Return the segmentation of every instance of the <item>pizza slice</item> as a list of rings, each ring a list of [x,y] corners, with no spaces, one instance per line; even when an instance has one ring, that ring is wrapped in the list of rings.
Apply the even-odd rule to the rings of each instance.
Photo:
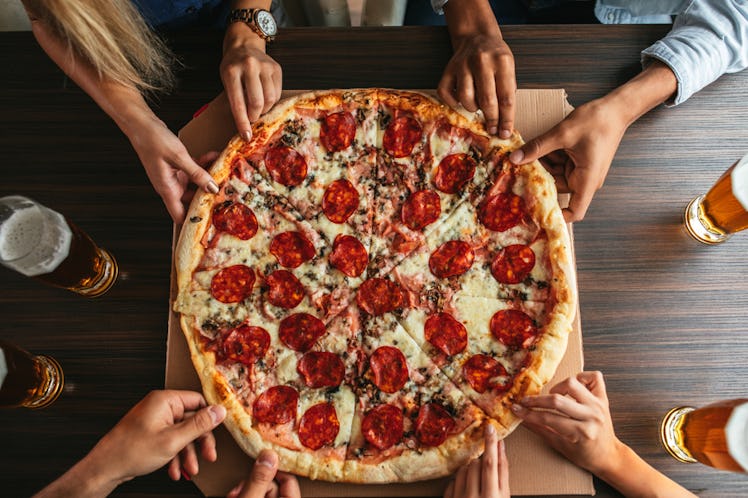
[[[482,451],[482,426],[486,419],[484,413],[457,388],[422,351],[399,324],[392,313],[372,315],[362,310],[361,318],[362,330],[360,374],[354,387],[357,401],[344,470],[345,480],[352,482],[382,483],[401,481],[409,482],[437,477],[456,470],[459,463],[474,457]]]

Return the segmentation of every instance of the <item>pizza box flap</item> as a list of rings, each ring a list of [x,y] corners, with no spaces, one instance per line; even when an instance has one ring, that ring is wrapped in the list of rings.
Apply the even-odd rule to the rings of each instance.
[[[595,495],[592,476],[559,455],[534,434],[521,426],[506,439],[511,492],[513,496],[526,495]],[[221,426],[215,432],[219,459],[214,463],[200,461],[200,473],[193,477],[193,481],[206,496],[225,496],[227,492],[248,475],[253,461],[238,447],[226,429]],[[194,158],[214,150],[220,151],[235,133],[235,129],[226,97],[222,93],[197,113],[193,119],[180,130],[179,135]],[[371,485],[357,485],[316,481],[300,478],[301,493],[304,498],[347,497],[441,497],[449,478],[405,484]],[[531,139],[556,124],[571,110],[564,89],[518,90],[516,126],[525,140]],[[166,388],[200,390],[200,383],[192,365],[187,344],[181,331],[178,317],[170,310],[169,318],[165,384]],[[549,387],[583,369],[582,341],[580,320],[578,311],[566,353]],[[172,273],[172,302],[176,292],[175,278]],[[283,92],[284,98],[301,92],[292,90]],[[177,241],[178,227],[174,227],[174,241]],[[568,200],[561,198],[562,204]]]

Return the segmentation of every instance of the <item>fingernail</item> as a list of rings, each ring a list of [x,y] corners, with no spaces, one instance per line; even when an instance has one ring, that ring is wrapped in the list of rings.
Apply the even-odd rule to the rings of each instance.
[[[518,404],[513,404],[511,407],[512,412],[519,414],[523,413],[526,409],[522,406]]]
[[[524,157],[524,153],[521,149],[517,149],[510,154],[509,159],[512,163],[516,164],[520,164]]]
[[[180,468],[181,474],[184,479],[188,481],[191,481],[191,477],[184,468]]]
[[[257,459],[256,464],[265,466],[270,468],[274,467],[274,460],[271,453],[265,452],[261,452]]]
[[[488,133],[492,135],[495,135],[497,132],[498,128],[496,126],[492,126],[488,128]]]
[[[246,130],[241,133],[242,138],[246,141],[250,141],[252,137],[252,135],[251,130]]]
[[[486,433],[489,435],[495,435],[496,433],[495,427],[491,423],[487,423],[486,429]]]
[[[209,407],[208,411],[210,415],[212,421],[214,425],[219,424],[224,419],[226,414],[226,408],[220,405],[213,405]]]
[[[500,133],[500,137],[506,139],[511,137],[511,131],[507,129],[503,129]]]
[[[219,188],[216,183],[212,180],[206,186],[207,191],[213,194],[217,194],[219,192]]]

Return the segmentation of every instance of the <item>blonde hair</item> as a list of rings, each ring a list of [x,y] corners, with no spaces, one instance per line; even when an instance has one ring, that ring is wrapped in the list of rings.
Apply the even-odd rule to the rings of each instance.
[[[59,36],[68,43],[69,48],[89,61],[97,71],[100,76],[145,93],[168,90],[174,87],[172,66],[177,59],[161,40],[149,27],[131,0],[23,0],[29,14],[50,27]]]

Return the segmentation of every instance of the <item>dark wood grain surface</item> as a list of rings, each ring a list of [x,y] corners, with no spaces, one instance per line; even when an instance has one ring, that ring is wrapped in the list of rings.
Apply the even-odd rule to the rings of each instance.
[[[658,445],[658,425],[663,414],[674,405],[702,405],[714,400],[748,396],[748,232],[738,235],[720,247],[707,247],[690,240],[681,225],[681,211],[693,196],[704,191],[734,161],[748,151],[748,73],[725,76],[679,107],[656,109],[629,128],[602,190],[597,194],[585,220],[575,226],[582,322],[586,367],[604,371],[618,436],[657,468],[705,498],[746,496],[748,477],[675,462]],[[3,161],[0,195],[23,193],[65,214],[116,255],[123,275],[111,292],[99,300],[86,300],[0,268],[0,336],[34,351],[53,355],[64,365],[67,387],[57,404],[43,411],[0,410],[0,496],[27,496],[70,467],[147,391],[163,386],[169,282],[171,222],[128,142],[106,115],[47,59],[29,33],[1,33],[0,42],[0,152]],[[444,28],[320,30],[307,28],[284,31],[269,51],[283,66],[286,89],[370,86],[434,88],[452,51]],[[639,51],[666,33],[666,26],[508,26],[503,32],[515,55],[520,88],[565,88],[574,106],[600,96],[639,71]],[[218,73],[221,32],[183,32],[171,34],[169,42],[184,62],[178,92],[155,103],[159,115],[175,130],[189,120],[192,113],[222,89]],[[200,496],[192,483],[171,483],[163,470],[121,486],[115,496]],[[597,480],[598,496],[619,496]]]

